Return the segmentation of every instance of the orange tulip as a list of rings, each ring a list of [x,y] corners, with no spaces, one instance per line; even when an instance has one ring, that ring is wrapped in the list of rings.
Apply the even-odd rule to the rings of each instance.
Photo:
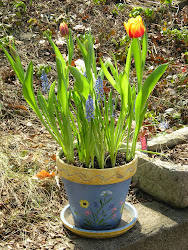
[[[136,18],[130,18],[126,24],[124,21],[124,26],[126,30],[126,31],[131,38],[137,38],[142,36],[145,32],[145,27],[143,23],[142,18],[141,16],[137,16]]]
[[[67,24],[64,22],[62,22],[59,27],[60,32],[63,37],[65,37],[69,35],[69,30]]]

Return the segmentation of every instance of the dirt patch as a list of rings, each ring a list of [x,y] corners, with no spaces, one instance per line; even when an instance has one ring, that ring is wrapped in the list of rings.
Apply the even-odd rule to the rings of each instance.
[[[162,156],[158,155],[149,155],[153,158],[158,158],[163,161],[171,161],[175,164],[186,165],[188,166],[188,144],[178,144],[180,145],[176,145],[174,148],[170,149],[163,150],[163,152],[161,152]]]

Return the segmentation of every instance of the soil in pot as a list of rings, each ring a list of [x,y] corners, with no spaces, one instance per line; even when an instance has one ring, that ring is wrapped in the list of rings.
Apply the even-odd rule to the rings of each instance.
[[[126,153],[124,152],[118,152],[117,155],[115,167],[127,164],[129,162],[126,162]],[[76,149],[74,152],[74,166],[81,167],[87,168],[86,167],[84,163],[80,163],[78,156],[78,152]],[[105,166],[105,168],[112,168],[110,157],[109,158],[107,154],[105,157],[106,158],[107,158]],[[94,162],[94,167],[95,169],[99,169],[99,165],[97,160],[95,157]],[[61,155],[60,157],[62,161],[63,160],[66,164],[67,162],[67,161],[65,157],[63,156],[65,155]]]

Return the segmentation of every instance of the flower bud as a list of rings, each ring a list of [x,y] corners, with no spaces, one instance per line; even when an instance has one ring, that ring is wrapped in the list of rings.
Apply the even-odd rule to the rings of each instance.
[[[62,22],[59,27],[60,32],[63,37],[67,37],[69,34],[69,30],[67,24],[64,22]]]
[[[17,51],[11,46],[13,45],[9,45],[10,51],[11,54],[14,59],[16,60],[17,56],[18,58],[18,54]]]
[[[137,38],[142,36],[145,32],[145,27],[143,23],[142,18],[141,16],[137,16],[136,18],[130,18],[126,24],[124,21],[124,26],[128,35],[132,38]]]

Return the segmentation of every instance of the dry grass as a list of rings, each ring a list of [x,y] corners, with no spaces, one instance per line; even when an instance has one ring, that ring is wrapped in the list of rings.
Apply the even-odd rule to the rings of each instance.
[[[19,249],[23,248],[32,249],[50,249],[50,246],[54,246],[61,243],[61,245],[67,249],[65,232],[59,217],[61,209],[67,202],[61,179],[58,186],[58,180],[54,178],[53,179],[43,180],[33,178],[38,171],[42,169],[42,165],[45,161],[46,155],[43,148],[33,152],[19,151],[24,147],[20,143],[24,144],[24,140],[21,136],[15,135],[11,135],[2,137],[0,148],[0,232],[0,248]],[[55,164],[51,164],[43,165],[44,169],[48,170]]]

